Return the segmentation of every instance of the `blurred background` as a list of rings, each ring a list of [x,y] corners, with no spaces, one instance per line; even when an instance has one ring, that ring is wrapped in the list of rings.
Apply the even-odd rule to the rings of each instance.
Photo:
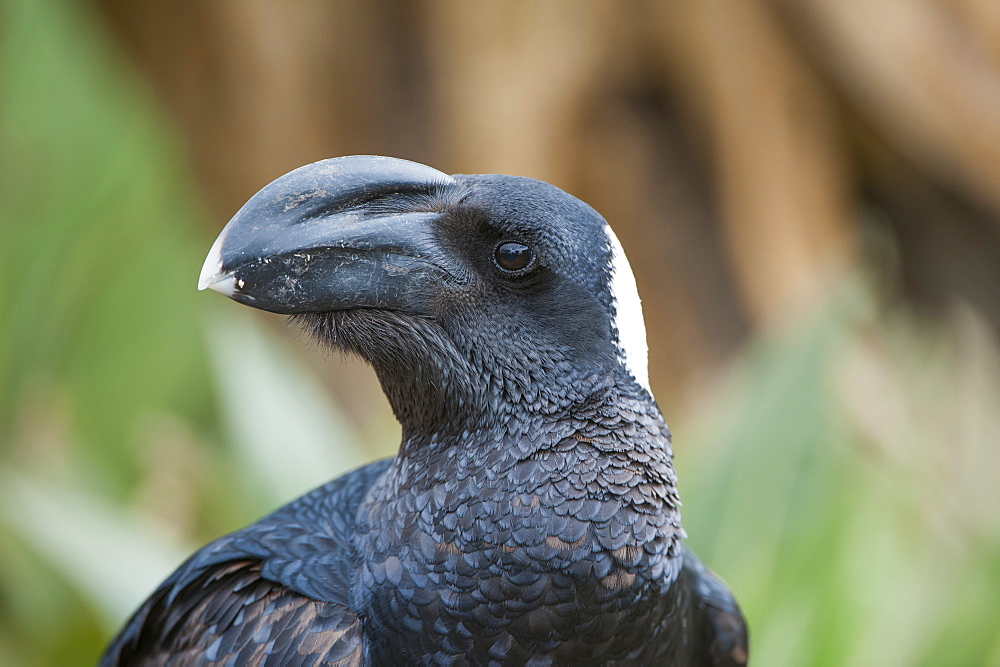
[[[191,550],[354,466],[394,453],[399,433],[371,371],[354,361],[323,352],[276,317],[194,290],[202,260],[221,225],[260,187],[293,167],[331,156],[371,152],[412,159],[451,173],[508,173],[545,179],[594,205],[614,225],[635,267],[650,333],[652,387],[673,430],[685,525],[695,550],[731,585],[749,620],[756,665],[1000,664],[1000,5],[992,0],[689,0],[669,2],[357,2],[234,0],[4,0],[0,5],[0,665],[90,664],[130,612]]]

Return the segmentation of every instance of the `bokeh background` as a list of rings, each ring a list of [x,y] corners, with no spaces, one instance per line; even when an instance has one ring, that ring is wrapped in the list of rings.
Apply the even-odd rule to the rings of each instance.
[[[421,161],[447,172],[503,172],[545,179],[590,202],[614,225],[633,262],[647,315],[654,391],[673,430],[686,527],[695,550],[732,586],[750,621],[753,660],[760,665],[1000,664],[1000,5],[992,0],[688,0],[669,2],[358,2],[235,0],[3,0],[0,4],[0,665],[90,664],[125,617],[191,550],[356,465],[394,453],[399,431],[369,369],[318,349],[279,319],[194,290],[202,259],[219,228],[255,190],[295,166],[337,154],[378,153]]]

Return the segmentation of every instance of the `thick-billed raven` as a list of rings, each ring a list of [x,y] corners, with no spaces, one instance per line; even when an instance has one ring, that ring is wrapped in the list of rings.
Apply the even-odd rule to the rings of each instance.
[[[496,175],[449,175],[399,159],[357,156],[320,161],[282,176],[251,198],[220,234],[205,263],[199,284],[253,307],[291,315],[328,345],[362,356],[373,366],[404,432],[399,454],[331,481],[245,529],[221,538],[196,553],[151,595],[109,647],[101,664],[647,664],[738,665],[747,662],[747,629],[729,590],[684,547],[669,432],[648,387],[644,323],[634,279],[618,240],[602,217],[580,200],[537,180]]]

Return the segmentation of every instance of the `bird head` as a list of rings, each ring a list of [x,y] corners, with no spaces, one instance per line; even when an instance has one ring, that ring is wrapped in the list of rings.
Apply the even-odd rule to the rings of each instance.
[[[498,175],[448,175],[421,164],[387,157],[354,156],[324,160],[297,169],[268,184],[244,205],[221,232],[207,258],[198,284],[252,307],[292,316],[331,346],[359,355],[373,365],[405,431],[425,431],[429,423],[467,430],[474,421],[510,409],[555,413],[604,390],[648,393],[645,332],[636,284],[620,244],[604,219],[585,203],[553,186],[533,179]]]

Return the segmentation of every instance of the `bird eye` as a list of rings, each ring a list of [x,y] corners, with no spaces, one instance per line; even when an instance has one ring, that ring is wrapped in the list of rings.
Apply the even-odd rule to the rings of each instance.
[[[520,271],[528,267],[534,261],[534,253],[531,248],[523,244],[515,242],[506,242],[499,245],[494,252],[494,258],[498,267],[507,272],[515,272]]]

